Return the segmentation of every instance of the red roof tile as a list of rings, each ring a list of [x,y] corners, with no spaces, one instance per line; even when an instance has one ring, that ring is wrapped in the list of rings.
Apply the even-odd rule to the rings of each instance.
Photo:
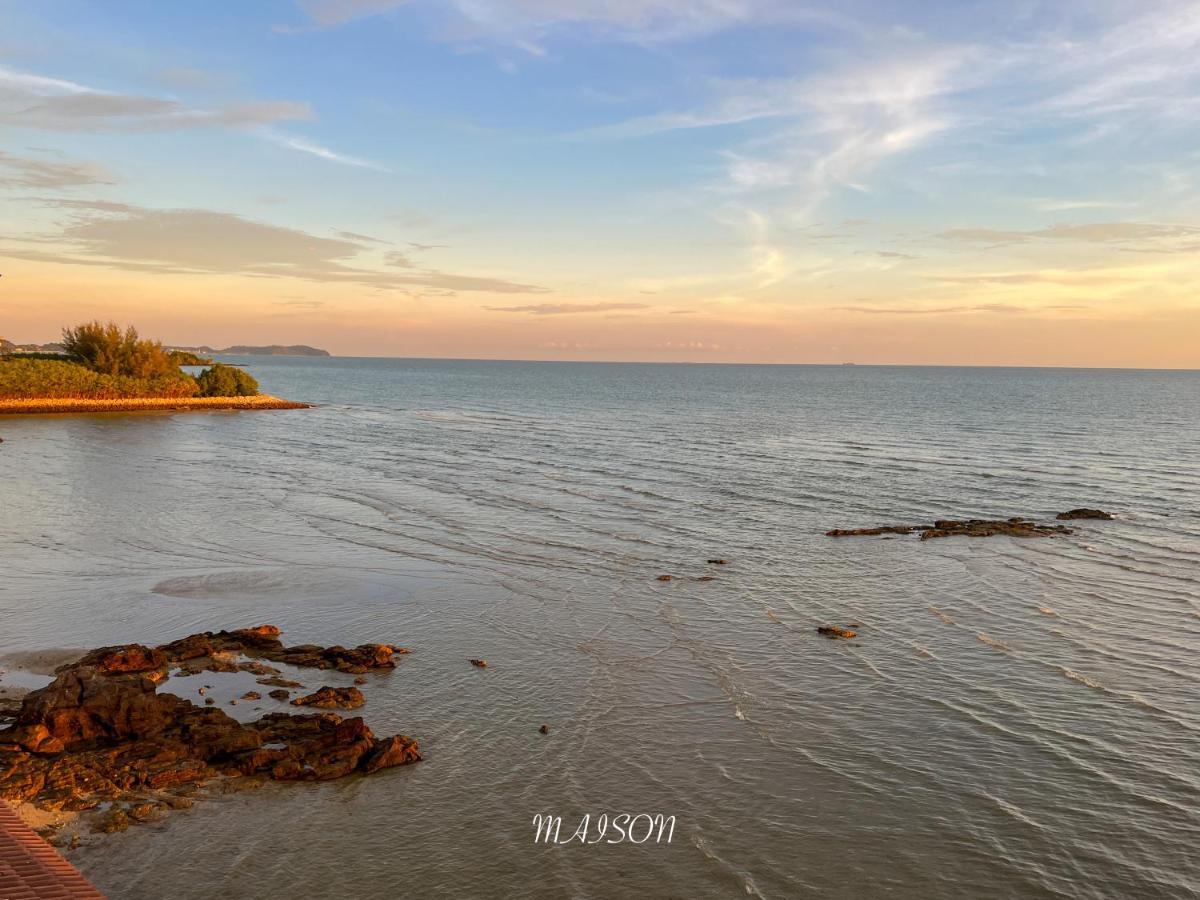
[[[17,816],[5,802],[0,801],[0,900],[104,900],[104,896],[94,887],[69,863]]]

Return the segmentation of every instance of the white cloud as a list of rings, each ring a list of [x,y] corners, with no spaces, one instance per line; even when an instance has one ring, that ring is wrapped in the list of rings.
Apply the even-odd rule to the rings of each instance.
[[[790,191],[786,202],[793,217],[804,218],[838,186],[866,189],[865,178],[881,161],[915,148],[952,124],[952,116],[941,101],[967,81],[964,71],[973,54],[956,48],[844,67],[838,71],[803,79],[756,79],[713,83],[717,98],[706,108],[640,117],[585,133],[585,137],[630,138],[683,129],[715,128],[752,123],[767,123],[766,132],[723,151],[726,179],[721,189],[741,193]]]
[[[379,164],[365,159],[337,152],[307,139],[264,128],[258,132],[269,140],[282,146],[329,161],[345,165],[385,172],[390,171]]]

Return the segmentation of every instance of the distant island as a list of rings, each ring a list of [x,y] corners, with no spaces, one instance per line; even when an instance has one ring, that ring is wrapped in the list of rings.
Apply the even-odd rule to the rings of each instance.
[[[285,346],[281,345],[251,346],[237,345],[215,352],[219,355],[288,356],[309,357],[331,357],[330,353],[325,350],[305,345],[295,345]]]
[[[163,350],[181,355],[191,354],[199,358],[221,355],[321,357],[331,357],[330,353],[326,350],[305,345],[266,345],[262,346],[238,345],[218,349],[205,345],[198,346],[164,345]],[[15,353],[44,353],[66,355],[66,350],[62,342],[19,344],[0,338],[0,354]],[[196,363],[180,363],[195,365],[207,365],[209,360]]]

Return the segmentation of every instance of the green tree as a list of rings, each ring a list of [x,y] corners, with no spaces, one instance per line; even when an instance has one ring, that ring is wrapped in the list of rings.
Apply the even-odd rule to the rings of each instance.
[[[253,396],[259,394],[259,387],[256,380],[241,369],[233,366],[217,363],[199,375],[197,379],[200,396],[211,397]]]
[[[203,357],[191,351],[177,350],[167,350],[168,356],[173,363],[180,366],[202,366],[211,365],[213,361],[211,359]]]
[[[178,368],[163,349],[160,342],[140,339],[135,328],[130,326],[123,330],[114,322],[105,323],[94,321],[63,330],[63,346],[68,356],[95,372],[104,375],[149,379],[178,375]]]

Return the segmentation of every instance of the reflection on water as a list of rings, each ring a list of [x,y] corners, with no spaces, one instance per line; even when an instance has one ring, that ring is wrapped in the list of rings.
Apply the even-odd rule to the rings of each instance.
[[[365,715],[377,732],[417,735],[427,762],[365,779],[231,795],[75,852],[73,859],[114,898],[321,897],[403,891],[423,896],[1192,897],[1200,888],[1195,836],[1200,828],[1200,376],[1194,373],[871,368],[658,366],[277,359],[247,361],[269,392],[326,404],[308,411],[1,420],[0,652],[170,639],[194,630],[275,622],[292,642],[399,642],[414,649],[394,674],[368,685]],[[1117,510],[1117,522],[1081,522],[1074,536],[1042,540],[826,539],[823,530],[958,515],[1045,517],[1081,504]],[[678,817],[671,845],[534,846],[533,816],[644,813]],[[856,642],[826,642],[813,629],[824,622],[862,623]]]

